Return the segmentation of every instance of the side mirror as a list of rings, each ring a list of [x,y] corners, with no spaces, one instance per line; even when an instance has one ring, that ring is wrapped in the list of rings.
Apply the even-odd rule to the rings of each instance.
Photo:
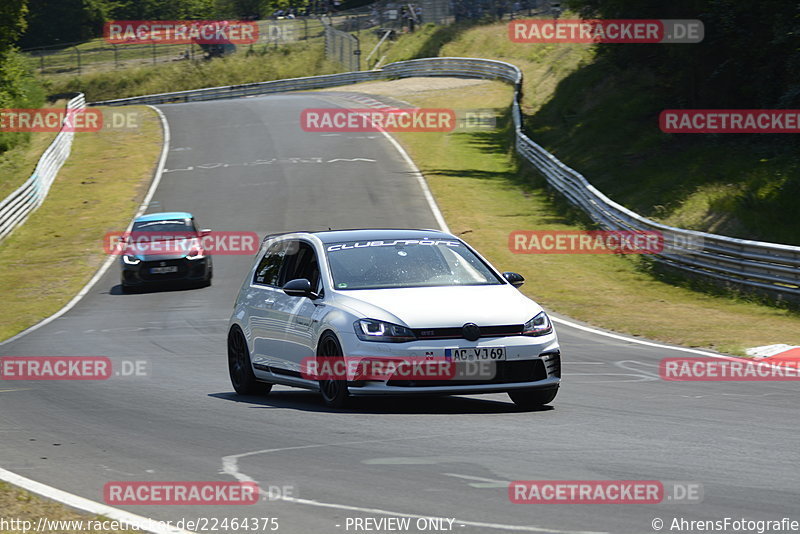
[[[513,286],[518,288],[523,284],[525,280],[523,276],[517,273],[513,272],[503,272],[503,277]]]
[[[312,291],[310,280],[304,279],[294,279],[285,284],[282,289],[286,295],[297,297],[306,297],[313,300],[320,297]]]

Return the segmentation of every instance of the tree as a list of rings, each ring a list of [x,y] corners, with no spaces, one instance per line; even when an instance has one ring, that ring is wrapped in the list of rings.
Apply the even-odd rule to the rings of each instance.
[[[26,0],[4,0],[0,5],[0,54],[4,53],[14,45],[26,28],[26,16],[28,12],[26,4]]]

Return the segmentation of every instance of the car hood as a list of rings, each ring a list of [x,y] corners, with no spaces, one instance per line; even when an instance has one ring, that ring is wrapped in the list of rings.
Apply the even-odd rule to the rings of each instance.
[[[357,290],[338,292],[337,302],[364,317],[401,323],[412,328],[432,328],[459,327],[466,323],[474,323],[480,326],[523,324],[542,311],[541,307],[509,284],[501,285],[463,286]]]

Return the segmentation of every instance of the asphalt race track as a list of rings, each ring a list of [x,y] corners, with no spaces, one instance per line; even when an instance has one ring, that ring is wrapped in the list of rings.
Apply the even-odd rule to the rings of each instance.
[[[255,480],[261,488],[288,487],[252,506],[121,506],[125,510],[163,520],[205,517],[278,517],[280,533],[346,533],[346,518],[408,516],[456,518],[451,530],[464,533],[500,531],[650,533],[654,517],[665,520],[665,533],[674,517],[692,520],[800,518],[800,450],[797,446],[796,382],[664,382],[657,378],[660,358],[693,354],[633,343],[561,326],[564,383],[552,409],[520,413],[504,394],[436,399],[363,399],[348,411],[327,410],[317,394],[280,387],[267,397],[236,397],[227,376],[225,345],[227,319],[251,256],[216,256],[213,287],[126,295],[118,290],[119,269],[115,264],[76,307],[59,319],[1,348],[3,356],[107,356],[116,362],[145,360],[149,376],[82,382],[0,382],[0,466],[29,478],[102,503],[104,484],[111,481]],[[412,171],[388,140],[379,134],[323,134],[302,132],[298,120],[302,108],[330,106],[320,95],[289,95],[162,106],[173,135],[165,171],[150,211],[192,210],[202,227],[267,233],[296,229],[438,226]],[[671,480],[703,485],[701,503],[617,504],[511,504],[506,487],[513,480],[587,480]]]

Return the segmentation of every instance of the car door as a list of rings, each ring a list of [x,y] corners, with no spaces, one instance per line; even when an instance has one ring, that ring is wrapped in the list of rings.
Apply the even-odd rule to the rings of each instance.
[[[245,296],[248,318],[248,325],[253,346],[252,364],[257,375],[264,372],[269,368],[280,366],[280,355],[279,339],[281,332],[276,320],[276,316],[273,308],[276,297],[283,293],[278,285],[280,272],[286,252],[287,245],[286,241],[278,241],[269,247],[255,269],[252,280]]]
[[[280,336],[281,356],[284,367],[294,374],[300,372],[303,359],[313,357],[316,343],[315,336],[318,317],[321,312],[318,308],[320,304],[305,297],[292,297],[282,292],[275,299],[273,310],[278,324],[282,325],[282,332]],[[302,278],[308,279],[316,293],[320,292],[322,287],[318,260],[313,245],[305,240],[293,240],[288,246],[279,278],[280,286],[291,280]]]

